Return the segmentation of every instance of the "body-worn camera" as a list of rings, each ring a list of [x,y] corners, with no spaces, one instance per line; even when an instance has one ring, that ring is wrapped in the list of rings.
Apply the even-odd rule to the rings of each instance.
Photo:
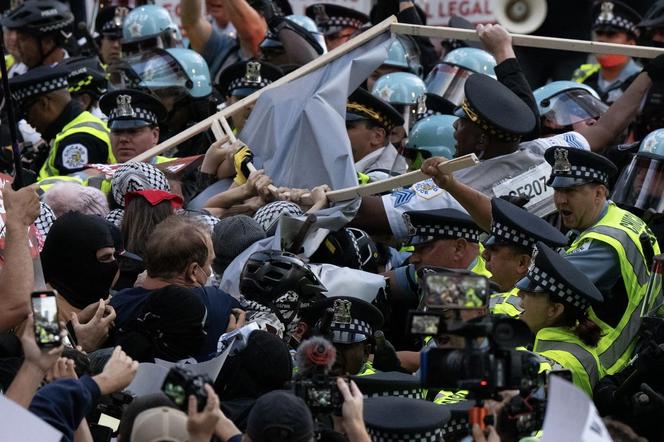
[[[194,395],[197,402],[197,409],[200,413],[204,408],[207,402],[207,393],[205,390],[205,383],[213,385],[213,381],[206,375],[196,375],[186,368],[181,366],[173,366],[168,373],[162,385],[162,390],[167,397],[172,400],[177,407],[186,412],[188,407],[188,400],[189,396]]]

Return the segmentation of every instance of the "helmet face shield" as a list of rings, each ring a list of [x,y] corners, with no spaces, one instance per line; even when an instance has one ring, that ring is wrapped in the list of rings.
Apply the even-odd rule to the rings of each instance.
[[[563,92],[550,98],[544,100],[540,104],[543,111],[541,116],[556,126],[564,127],[572,125],[586,120],[599,118],[609,108],[606,104],[588,92],[582,89],[572,89]]]
[[[465,98],[464,87],[466,81],[468,77],[474,74],[474,72],[461,67],[443,63],[439,64],[430,72],[425,81],[426,87],[426,91],[439,96],[456,106],[460,106]]]
[[[135,76],[140,79],[139,87],[144,87],[156,92],[160,89],[168,89],[172,90],[181,89],[185,91],[190,87],[190,81],[188,77],[174,57],[167,52],[162,50],[152,50],[143,52],[127,58],[127,64]]]
[[[644,211],[651,210],[657,213],[664,213],[664,198],[661,197],[664,193],[664,158],[652,156],[645,154],[638,154],[632,160],[628,167],[623,170],[615,186],[611,199],[623,207],[634,208]]]

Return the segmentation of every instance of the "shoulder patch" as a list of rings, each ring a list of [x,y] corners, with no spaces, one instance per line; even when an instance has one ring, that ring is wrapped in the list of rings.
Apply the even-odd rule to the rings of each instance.
[[[427,200],[439,195],[445,191],[441,189],[434,183],[433,178],[429,178],[429,179],[415,183],[411,188],[418,196],[422,198]]]
[[[82,144],[78,143],[74,143],[67,146],[63,149],[62,156],[62,160],[63,166],[69,169],[76,169],[81,168],[88,163],[88,151],[86,147]]]

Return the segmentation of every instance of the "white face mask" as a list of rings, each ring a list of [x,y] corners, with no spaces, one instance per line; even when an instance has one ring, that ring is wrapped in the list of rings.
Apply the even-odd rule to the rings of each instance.
[[[198,267],[201,271],[206,277],[206,280],[204,284],[201,284],[196,278],[196,282],[202,287],[207,286],[213,286],[215,281],[214,277],[214,273],[212,267],[209,267],[208,272],[204,271],[201,267]]]

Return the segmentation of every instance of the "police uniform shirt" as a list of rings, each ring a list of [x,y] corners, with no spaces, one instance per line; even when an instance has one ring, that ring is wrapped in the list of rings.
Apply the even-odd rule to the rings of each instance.
[[[586,150],[591,150],[588,142],[582,135],[576,132],[567,132],[550,137],[537,139],[519,144],[519,148],[516,152],[482,161],[479,165],[456,172],[455,178],[490,197],[499,196],[494,193],[495,186],[508,178],[516,177],[536,167],[546,182],[550,173],[550,168],[544,159],[544,152],[551,146],[564,146]],[[403,220],[402,214],[408,211],[436,210],[446,208],[452,208],[464,211],[460,204],[448,193],[437,187],[431,178],[417,183],[407,189],[398,190],[381,197],[393,235],[398,238],[405,238],[408,234],[408,229]],[[550,196],[535,207],[528,207],[529,211],[540,217],[556,211]]]
[[[65,175],[82,170],[86,164],[103,164],[108,162],[108,147],[102,140],[92,135],[78,132],[66,137],[60,141],[54,162],[55,167],[61,175]],[[59,117],[51,125],[43,135],[45,140],[49,140],[49,144],[52,144],[53,139],[60,133],[65,126],[84,111],[77,102],[71,101],[65,108]]]
[[[577,268],[589,278],[600,291],[607,302],[611,301],[611,290],[618,282],[621,276],[620,263],[619,258],[615,250],[609,245],[601,241],[591,240],[585,243],[580,247],[566,254],[567,259]],[[608,201],[598,217],[598,220],[604,217],[608,210]],[[573,236],[578,236],[580,232],[572,230],[567,234]]]

